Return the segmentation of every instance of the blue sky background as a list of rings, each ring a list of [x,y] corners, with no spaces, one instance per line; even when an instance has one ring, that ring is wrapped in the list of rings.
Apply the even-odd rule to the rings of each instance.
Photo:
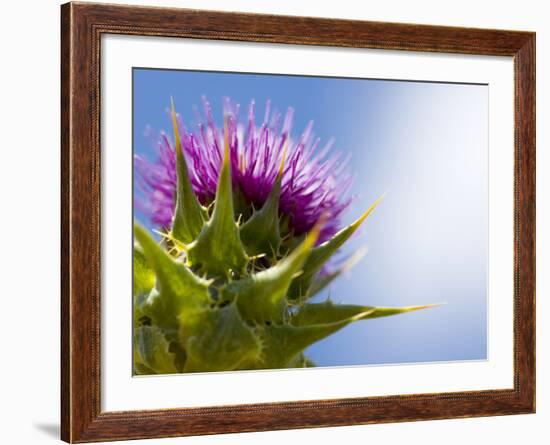
[[[332,366],[485,359],[487,354],[488,156],[488,86],[400,81],[133,69],[134,127],[134,152],[154,160],[155,150],[144,133],[147,126],[171,133],[168,111],[171,95],[188,128],[196,122],[193,106],[201,107],[201,96],[206,95],[213,107],[218,124],[222,125],[222,100],[224,95],[241,104],[241,118],[251,99],[255,99],[257,121],[262,121],[266,99],[271,99],[273,108],[284,112],[289,105],[295,108],[293,135],[298,136],[309,120],[314,119],[314,133],[324,141],[336,138],[334,149],[352,153],[352,171],[358,175],[351,192],[357,196],[343,221],[350,223],[386,191],[386,197],[369,218],[360,234],[347,243],[345,251],[352,252],[365,245],[369,253],[345,276],[340,278],[331,286],[330,295],[335,302],[388,306],[412,305],[445,302],[442,306],[412,313],[355,323],[308,349],[307,354],[320,366]],[[135,217],[147,225],[148,221],[137,211]]]

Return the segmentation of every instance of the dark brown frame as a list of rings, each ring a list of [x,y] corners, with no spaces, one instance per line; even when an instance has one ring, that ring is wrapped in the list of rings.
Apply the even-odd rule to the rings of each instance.
[[[83,3],[69,3],[61,6],[61,172],[61,236],[61,333],[61,438],[69,442],[84,442],[329,426],[527,413],[535,412],[535,33],[523,32],[297,17]],[[102,412],[100,406],[100,123],[100,36],[105,33],[282,43],[292,44],[513,56],[515,73],[515,130],[514,375],[514,389],[259,404],[218,407],[120,412]]]

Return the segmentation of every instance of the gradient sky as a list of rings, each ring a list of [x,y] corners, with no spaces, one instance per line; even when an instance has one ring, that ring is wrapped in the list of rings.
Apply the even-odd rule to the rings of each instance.
[[[352,188],[355,200],[343,220],[351,223],[383,193],[387,196],[369,218],[360,233],[347,243],[343,253],[350,253],[365,245],[369,253],[345,276],[340,278],[331,286],[330,295],[335,302],[388,306],[446,303],[436,308],[397,316],[357,322],[308,349],[307,354],[320,366],[333,366],[486,359],[487,352],[488,168],[488,86],[424,82],[224,73],[166,70],[133,69],[134,152],[153,160],[156,154],[147,127],[172,133],[168,110],[171,95],[188,128],[196,122],[194,106],[201,108],[201,96],[205,95],[211,102],[218,125],[222,124],[222,99],[226,96],[241,104],[241,110],[255,98],[257,120],[262,121],[266,99],[271,99],[273,108],[284,112],[289,105],[295,108],[293,135],[298,136],[309,120],[314,120],[314,132],[323,142],[334,136],[336,142],[334,149],[352,153],[351,167],[357,178]],[[147,226],[149,222],[137,211],[135,216]]]

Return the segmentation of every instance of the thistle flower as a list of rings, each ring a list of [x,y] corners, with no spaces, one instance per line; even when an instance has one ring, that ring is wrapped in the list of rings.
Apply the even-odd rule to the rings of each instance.
[[[353,179],[348,169],[350,157],[343,158],[341,152],[331,152],[333,139],[323,146],[313,133],[313,121],[309,122],[299,138],[293,139],[291,135],[294,110],[289,107],[284,118],[279,112],[271,113],[271,103],[267,102],[262,124],[257,126],[255,120],[255,101],[250,102],[246,122],[239,122],[239,107],[226,98],[224,109],[228,124],[233,189],[236,199],[236,211],[248,217],[253,208],[261,208],[265,203],[274,183],[285,148],[286,161],[282,176],[279,206],[279,212],[285,223],[286,230],[296,236],[302,235],[311,230],[322,214],[328,215],[327,223],[322,229],[317,243],[322,243],[336,233],[340,225],[340,218],[352,199],[347,195]],[[203,99],[205,120],[200,119],[195,132],[188,131],[178,115],[178,126],[183,150],[193,190],[202,204],[207,206],[214,200],[223,154],[223,129],[218,128],[214,122],[212,109],[208,101]],[[144,196],[138,203],[155,225],[165,229],[171,225],[175,207],[176,175],[176,158],[173,144],[166,135],[162,134],[158,143],[158,159],[152,163],[137,155],[135,162]]]
[[[289,138],[291,114],[287,114],[281,133],[276,132],[277,122],[255,128],[252,107],[249,116],[248,137],[243,138],[236,118],[237,110],[228,102],[223,131],[215,128],[207,105],[207,128],[203,126],[199,137],[189,134],[178,121],[173,105],[174,149],[167,143],[161,151],[161,163],[147,167],[146,163],[140,163],[145,183],[158,194],[153,195],[158,221],[164,228],[164,239],[159,244],[139,223],[134,226],[134,374],[145,374],[299,367],[313,366],[304,354],[307,347],[354,322],[403,313],[427,307],[421,306],[395,308],[310,302],[310,300],[343,270],[337,270],[327,276],[318,274],[328,260],[353,234],[379,203],[375,202],[358,220],[330,236],[336,226],[330,223],[347,204],[338,204],[336,184],[316,179],[334,175],[335,160],[322,162],[322,156],[311,157],[317,143],[308,143],[311,129],[296,143]],[[299,203],[285,213],[284,198]],[[332,213],[319,213],[314,206],[331,207]],[[330,238],[319,244],[322,233]]]

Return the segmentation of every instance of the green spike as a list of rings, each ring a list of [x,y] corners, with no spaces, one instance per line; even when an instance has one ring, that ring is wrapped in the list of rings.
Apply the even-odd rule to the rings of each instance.
[[[436,305],[429,305],[402,307],[379,307],[352,305],[337,305],[328,301],[323,303],[314,303],[306,304],[299,309],[291,318],[290,323],[295,326],[304,326],[339,322],[343,320],[358,316],[362,314],[358,320],[370,319],[400,314],[433,307]]]
[[[281,185],[286,154],[287,144],[284,144],[282,159],[278,173],[273,186],[267,199],[261,209],[253,214],[240,229],[240,235],[248,254],[252,256],[263,254],[271,255],[274,252],[278,252],[281,242],[279,214],[278,213]]]
[[[258,366],[267,368],[296,367],[296,360],[303,356],[304,349],[316,342],[336,332],[351,323],[356,321],[392,315],[432,307],[432,305],[396,308],[392,308],[346,305],[336,305],[329,302],[318,304],[307,304],[293,317],[290,324],[262,326],[259,330],[264,349],[262,354],[263,360]]]
[[[264,346],[262,355],[263,361],[257,365],[260,368],[280,368],[291,367],[296,359],[296,356],[302,353],[305,348],[345,327],[347,324],[365,317],[370,311],[363,313],[359,313],[353,316],[335,322],[303,326],[296,326],[288,324],[263,326],[259,329],[260,337]]]
[[[209,282],[196,276],[182,264],[169,255],[140,225],[134,224],[134,230],[135,236],[143,250],[144,254],[156,275],[158,292],[151,292],[140,308],[143,313],[149,316],[160,326],[167,329],[177,329],[179,314],[183,312],[190,318],[195,312],[210,304],[211,300],[208,291]]]
[[[179,372],[175,364],[175,354],[169,352],[169,344],[162,332],[157,326],[141,326],[134,329],[134,363],[136,374],[162,374],[175,373]]]
[[[236,300],[238,308],[244,319],[260,323],[268,321],[278,323],[282,322],[286,307],[286,294],[292,280],[300,271],[317,239],[320,231],[320,226],[316,225],[301,244],[289,255],[270,268],[256,273],[243,279],[230,282],[222,291],[222,295],[228,295],[232,300]]]
[[[222,308],[207,309],[198,314],[198,320],[197,329],[189,329],[183,326],[180,332],[180,338],[185,347],[187,357],[184,370],[186,372],[226,371],[238,369],[247,369],[251,363],[257,361],[261,353],[262,345],[259,339],[252,330],[241,318],[235,304],[232,303]]]
[[[176,202],[175,211],[172,228],[172,236],[176,239],[185,244],[189,243],[195,239],[199,234],[207,217],[207,212],[200,204],[194,192],[189,178],[188,171],[183,154],[174,105],[172,98],[171,101],[171,112],[175,142],[176,158],[177,184]]]
[[[139,356],[134,355],[134,363],[133,374],[136,375],[151,375],[156,374],[155,371],[154,371],[146,366],[139,362]]]
[[[357,220],[334,235],[331,239],[326,241],[313,249],[304,266],[303,274],[296,278],[293,282],[289,290],[289,299],[294,300],[299,300],[308,296],[310,287],[315,276],[326,262],[351,236],[359,227],[363,222],[372,212],[384,197],[384,195],[374,202],[374,204]]]
[[[229,146],[227,122],[224,131],[224,159],[218,182],[215,203],[211,219],[205,224],[197,239],[188,246],[188,257],[190,264],[199,268],[210,276],[217,277],[232,277],[232,272],[238,274],[244,273],[248,260],[246,253],[240,238],[238,227],[234,220],[234,214],[231,179]]]
[[[142,249],[138,243],[134,243],[133,254],[133,295],[136,296],[149,293],[155,284],[155,276],[154,272],[148,264]]]

